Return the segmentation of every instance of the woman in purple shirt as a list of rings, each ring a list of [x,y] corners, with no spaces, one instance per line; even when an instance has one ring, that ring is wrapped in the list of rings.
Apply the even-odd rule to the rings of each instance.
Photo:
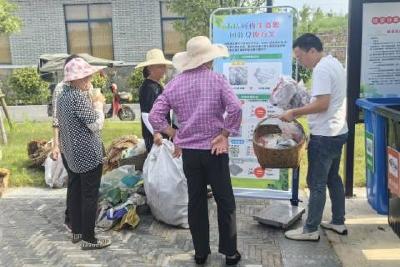
[[[174,55],[173,64],[181,73],[168,83],[165,89],[156,101],[149,115],[149,120],[154,130],[154,144],[162,145],[162,132],[174,138],[175,149],[174,156],[182,155],[184,172],[187,179],[189,200],[188,207],[188,218],[195,251],[195,260],[197,264],[204,264],[211,252],[209,244],[209,228],[207,198],[207,184],[210,184],[217,204],[219,232],[219,252],[226,255],[226,265],[233,265],[240,261],[241,256],[237,249],[237,241],[235,204],[229,171],[228,142],[228,136],[238,134],[241,121],[241,104],[224,76],[211,71],[212,61],[216,58],[229,56],[226,46],[220,45],[213,45],[207,37],[198,36],[189,40],[187,44],[187,51]],[[164,116],[172,109],[175,113],[179,126],[178,130],[173,129],[168,123]]]

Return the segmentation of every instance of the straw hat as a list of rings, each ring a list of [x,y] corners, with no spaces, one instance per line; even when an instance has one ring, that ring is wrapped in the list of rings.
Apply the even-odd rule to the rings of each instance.
[[[80,58],[74,58],[65,65],[64,70],[64,80],[65,82],[77,80],[84,78],[93,74],[107,67],[105,66],[93,66],[86,62],[84,59]]]
[[[168,60],[165,59],[163,52],[159,49],[150,49],[146,54],[146,61],[140,63],[134,68],[139,68],[148,66],[153,65],[172,65],[172,62]]]
[[[204,36],[197,36],[190,39],[187,43],[186,48],[186,52],[181,52],[176,54],[173,58],[173,64],[175,68],[179,71],[183,71],[193,69],[198,67],[205,63],[206,63],[220,57],[229,57],[228,49],[225,45],[219,44],[212,44],[208,37]]]

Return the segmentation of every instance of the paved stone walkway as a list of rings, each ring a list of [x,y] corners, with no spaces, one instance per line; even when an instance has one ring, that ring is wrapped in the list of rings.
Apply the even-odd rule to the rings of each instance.
[[[156,221],[149,215],[142,215],[140,224],[136,229],[119,232],[112,231],[103,234],[111,236],[113,243],[108,249],[93,251],[81,251],[79,245],[71,243],[68,235],[62,225],[65,201],[65,189],[57,190],[23,188],[9,191],[0,201],[0,266],[36,266],[136,266],[140,267],[153,266],[195,266],[193,259],[194,253],[190,234],[188,230],[174,228]],[[242,199],[237,199],[238,243],[238,250],[242,253],[243,259],[238,266],[254,267],[259,266],[277,267],[282,266],[322,266],[327,267],[341,266],[338,258],[326,238],[325,233],[321,232],[321,242],[297,242],[284,239],[282,230],[264,226],[254,221],[252,215],[259,209],[266,207],[270,202],[266,200]],[[223,256],[217,253],[218,243],[215,202],[212,198],[209,203],[212,254],[205,266],[225,266]]]

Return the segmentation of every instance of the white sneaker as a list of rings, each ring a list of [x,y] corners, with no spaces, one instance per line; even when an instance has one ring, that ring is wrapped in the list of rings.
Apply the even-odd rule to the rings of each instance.
[[[320,226],[325,229],[334,231],[335,232],[338,234],[343,235],[347,235],[348,233],[348,231],[345,225],[344,224],[340,225],[333,224],[326,222],[322,222]]]
[[[299,228],[294,230],[290,230],[285,232],[285,237],[289,239],[303,241],[318,241],[320,238],[319,232],[318,230],[313,232],[304,232],[303,227],[301,227]]]

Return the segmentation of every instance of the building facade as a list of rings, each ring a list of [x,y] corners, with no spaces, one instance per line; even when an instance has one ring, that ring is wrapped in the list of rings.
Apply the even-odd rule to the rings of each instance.
[[[88,53],[94,56],[134,63],[140,62],[144,59],[146,51],[153,48],[163,49],[165,53],[171,57],[174,53],[184,50],[184,42],[183,37],[173,29],[173,22],[178,19],[182,19],[168,12],[165,1],[149,0],[10,0],[19,7],[17,15],[24,22],[20,32],[7,36],[0,36],[0,64],[19,65],[36,65],[40,54],[51,53]]]

